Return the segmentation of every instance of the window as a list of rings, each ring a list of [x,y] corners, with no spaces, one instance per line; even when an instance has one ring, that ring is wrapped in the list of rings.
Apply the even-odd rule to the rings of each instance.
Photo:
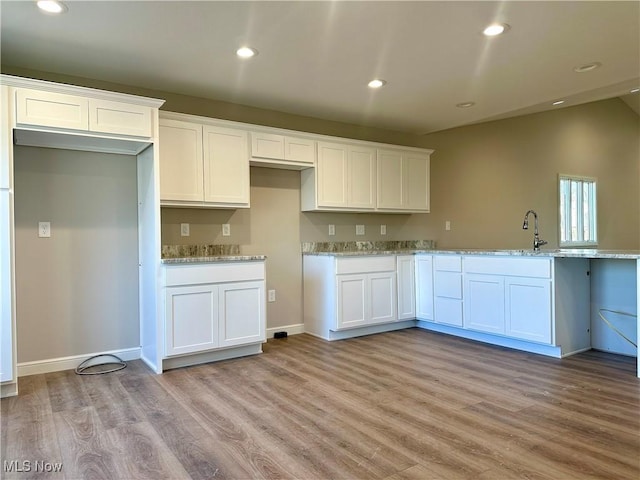
[[[589,246],[593,247],[597,246],[597,225],[596,178],[591,178],[559,175],[559,197],[560,247],[566,247]]]

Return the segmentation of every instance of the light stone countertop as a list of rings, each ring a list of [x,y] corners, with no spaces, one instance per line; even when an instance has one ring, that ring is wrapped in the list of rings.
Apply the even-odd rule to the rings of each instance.
[[[233,244],[218,245],[212,244],[195,244],[193,245],[163,245],[161,263],[169,265],[199,263],[236,262],[259,261],[265,261],[266,255],[241,255],[239,245]]]
[[[218,255],[214,256],[186,257],[164,258],[160,262],[166,265],[188,264],[195,263],[211,263],[234,262],[263,261],[267,259],[266,255]]]

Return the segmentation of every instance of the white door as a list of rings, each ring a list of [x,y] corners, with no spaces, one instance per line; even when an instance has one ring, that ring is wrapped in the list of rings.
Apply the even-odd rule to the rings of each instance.
[[[402,255],[397,257],[397,280],[398,302],[397,312],[398,320],[416,319],[416,297],[415,274],[415,259],[413,255]]]
[[[374,209],[376,200],[375,194],[376,186],[375,149],[371,148],[350,146],[348,150],[348,184],[347,188],[348,194],[348,206],[352,208],[363,209]]]
[[[266,340],[265,324],[265,295],[264,282],[261,281],[219,284],[219,328],[220,346],[223,347],[262,342]]]
[[[377,155],[377,207],[384,209],[402,209],[404,204],[403,169],[402,154],[396,151],[382,150],[378,150]]]
[[[382,272],[378,273],[373,273],[368,275],[368,290],[369,310],[370,314],[367,323],[372,324],[391,322],[397,321],[397,294],[396,285],[397,281],[395,272]]]
[[[10,210],[10,191],[0,189],[0,382],[10,381],[14,380],[14,368],[13,361],[14,357],[13,326],[13,291],[11,255],[11,236],[12,228]]]
[[[551,343],[552,324],[551,309],[551,282],[547,279],[505,277],[505,284],[506,335],[520,339],[549,344]]]
[[[350,328],[366,325],[368,316],[367,299],[367,276],[363,274],[355,274],[351,275],[341,275],[337,276],[337,330]]]
[[[171,287],[166,288],[166,313],[165,323],[166,343],[165,347],[167,356],[184,354],[209,350],[219,346],[218,329],[218,287],[214,285]]]
[[[200,202],[204,201],[203,178],[202,126],[194,123],[164,119],[160,119],[159,132],[160,194],[161,201],[175,201]]]
[[[466,274],[463,293],[464,297],[464,328],[495,334],[505,334],[504,303],[504,277],[495,275],[471,274]]]
[[[248,147],[248,133],[245,131],[218,127],[204,126],[203,131],[204,165],[204,202],[226,205],[245,207],[249,207],[249,187],[250,177]]]
[[[81,130],[87,131],[89,127],[88,108],[88,99],[84,97],[26,89],[16,89],[16,118],[18,124]]]
[[[284,137],[285,155],[285,159],[289,161],[293,161],[312,166],[315,164],[316,157],[315,150],[315,141],[310,139],[305,139],[297,137]]]
[[[152,136],[152,109],[149,107],[125,103],[102,100],[89,99],[89,129],[94,132],[98,132],[123,135],[144,137],[148,138]]]
[[[9,189],[11,185],[10,174],[12,163],[11,155],[13,139],[13,131],[10,120],[10,100],[9,87],[5,85],[0,85],[0,105],[3,105],[0,109],[0,189]]]
[[[429,187],[430,183],[429,176],[429,156],[409,152],[404,155],[403,164],[403,172],[405,187],[405,208],[414,211],[424,211],[428,212],[430,207],[429,203],[430,197]]]
[[[416,317],[423,320],[434,320],[434,298],[433,275],[433,256],[417,255],[415,259],[416,293]]]
[[[317,180],[317,202],[319,207],[347,207],[347,178],[348,174],[347,165],[347,147],[344,145],[318,142],[318,157],[316,170]]]

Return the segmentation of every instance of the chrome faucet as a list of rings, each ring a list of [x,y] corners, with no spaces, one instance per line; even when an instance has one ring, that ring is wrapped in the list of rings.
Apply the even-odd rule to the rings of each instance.
[[[528,227],[528,222],[529,214],[534,214],[534,230],[533,251],[539,251],[541,246],[547,244],[548,242],[539,238],[538,227],[538,217],[536,212],[532,210],[528,210],[525,215],[522,229],[527,231]]]

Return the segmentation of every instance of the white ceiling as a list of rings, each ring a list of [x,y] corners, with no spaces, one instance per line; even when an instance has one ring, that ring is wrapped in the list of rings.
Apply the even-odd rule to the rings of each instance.
[[[558,108],[628,94],[631,88],[640,86],[640,2],[373,2],[263,2],[67,1],[68,12],[60,16],[42,15],[32,1],[4,1],[0,1],[2,65],[85,77],[361,125],[421,134],[471,123]],[[506,35],[489,39],[480,33],[491,22],[503,22],[512,26]],[[259,50],[258,56],[247,61],[235,57],[235,50],[244,43]],[[587,73],[574,73],[575,66],[598,61],[603,67]],[[377,92],[366,87],[368,81],[376,77],[388,80],[388,84]],[[640,93],[623,98],[638,111]],[[474,101],[475,107],[460,110],[456,103]],[[550,107],[551,101],[566,99],[562,107]]]

